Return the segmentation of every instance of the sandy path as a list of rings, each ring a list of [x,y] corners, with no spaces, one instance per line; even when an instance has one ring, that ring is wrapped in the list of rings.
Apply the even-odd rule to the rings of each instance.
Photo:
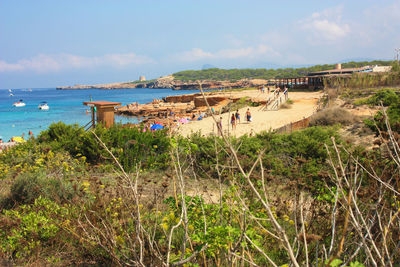
[[[315,112],[318,100],[322,96],[322,92],[289,92],[289,97],[294,103],[292,104],[290,109],[282,109],[275,111],[263,111],[259,109],[262,107],[249,107],[252,117],[252,122],[248,123],[246,122],[245,115],[247,108],[243,108],[239,110],[241,121],[233,131],[230,122],[231,113],[224,113],[216,118],[222,117],[223,125],[222,127],[224,132],[236,136],[241,136],[245,134],[258,133],[279,128],[285,125],[302,119],[311,115]],[[203,135],[208,135],[211,133],[217,133],[216,124],[211,116],[200,121],[196,121],[181,125],[177,132],[184,136],[188,136],[193,132],[199,132]],[[246,91],[241,92],[242,96],[260,97],[258,91],[256,90],[250,92]]]

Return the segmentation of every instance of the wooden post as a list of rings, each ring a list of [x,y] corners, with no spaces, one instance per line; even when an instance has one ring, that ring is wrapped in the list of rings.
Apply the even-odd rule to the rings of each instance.
[[[92,128],[96,127],[95,126],[95,108],[93,105],[91,108],[91,115],[92,119],[91,117],[92,124]]]

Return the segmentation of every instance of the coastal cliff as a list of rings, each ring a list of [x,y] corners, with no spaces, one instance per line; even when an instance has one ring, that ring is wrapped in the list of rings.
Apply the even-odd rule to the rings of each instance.
[[[258,79],[244,79],[237,81],[232,82],[230,81],[213,81],[209,80],[195,81],[185,81],[177,80],[172,76],[167,76],[161,78],[149,81],[143,82],[131,82],[111,83],[107,84],[85,85],[78,85],[62,87],[57,87],[57,90],[66,90],[89,89],[130,89],[141,88],[160,89],[169,88],[175,90],[196,90],[200,89],[200,83],[203,89],[231,89],[249,87],[253,87],[268,83],[268,80]]]

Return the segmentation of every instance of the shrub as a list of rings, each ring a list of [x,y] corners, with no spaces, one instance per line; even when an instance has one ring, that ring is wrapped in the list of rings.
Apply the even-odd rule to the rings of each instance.
[[[143,132],[141,128],[128,128],[124,127],[119,123],[108,129],[98,123],[94,131],[97,135],[121,162],[125,170],[129,171],[135,168],[139,161],[144,168],[155,168],[168,166],[168,158],[169,140],[166,131],[160,130],[153,132]],[[69,125],[59,122],[51,125],[48,130],[42,132],[38,139],[42,143],[49,144],[55,151],[65,150],[75,157],[85,156],[89,163],[102,163],[112,161],[109,155],[99,143],[91,132],[86,132],[77,125]]]
[[[385,89],[378,92],[369,98],[368,99],[366,102],[369,104],[377,106],[382,104],[384,106],[389,106],[396,103],[399,103],[399,97],[397,93],[392,90],[388,89]]]
[[[337,124],[348,125],[356,121],[357,120],[355,116],[346,110],[342,108],[329,108],[319,112],[312,116],[310,122],[310,126],[326,126],[333,125]]]
[[[372,96],[367,100],[369,104],[376,105],[381,105],[387,107],[386,112],[388,116],[389,123],[391,126],[393,131],[397,132],[400,131],[400,97],[392,90],[387,89],[379,92]],[[387,129],[383,112],[379,111],[374,117],[375,122],[368,119],[364,121],[368,127],[369,127],[377,133],[378,131],[375,125],[376,124],[380,130],[386,131]]]
[[[249,106],[250,102],[250,99],[247,97],[243,97],[238,100],[238,101],[234,103],[230,103],[226,106],[222,108],[221,113],[225,113],[230,111],[233,112],[234,112],[239,109]]]
[[[65,207],[61,207],[54,202],[48,199],[39,197],[32,205],[24,205],[18,210],[4,210],[0,217],[0,253],[10,258],[13,257],[20,259],[33,255],[38,256],[46,246],[50,246],[54,248],[54,244],[60,231],[59,225],[61,221],[58,217],[66,215],[68,212]],[[62,240],[61,236],[58,241]]]
[[[67,181],[63,180],[57,178],[47,177],[45,171],[33,173],[25,173],[20,175],[16,178],[11,186],[9,195],[2,199],[0,203],[0,207],[6,208],[10,208],[16,204],[18,205],[25,204],[31,204],[40,196],[60,202],[70,199],[74,196],[74,191],[72,183]]]

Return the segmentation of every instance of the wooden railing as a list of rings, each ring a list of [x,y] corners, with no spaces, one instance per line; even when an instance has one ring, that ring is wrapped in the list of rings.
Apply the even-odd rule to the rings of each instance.
[[[272,94],[272,96],[269,96],[267,102],[260,110],[278,110],[280,105],[287,101],[288,99],[288,89],[286,89],[282,94],[281,96],[279,92],[280,91],[275,90]]]

